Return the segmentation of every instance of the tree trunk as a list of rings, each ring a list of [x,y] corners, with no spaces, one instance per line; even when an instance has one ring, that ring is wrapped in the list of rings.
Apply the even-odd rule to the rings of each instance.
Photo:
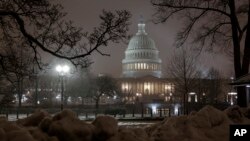
[[[81,103],[83,107],[84,104],[84,97],[81,97]]]
[[[96,101],[95,106],[97,110],[99,107],[99,103],[100,97],[99,96],[97,97],[95,103]]]
[[[230,16],[232,32],[233,45],[234,51],[233,49],[234,55],[234,63],[235,77],[238,78],[242,75],[241,72],[241,67],[240,50],[240,44],[238,36],[237,22],[237,18],[235,12],[235,4],[234,0],[229,0],[229,6],[231,14],[230,15],[232,16]]]
[[[22,100],[21,102],[22,98],[22,87],[21,89],[22,85],[21,87],[22,83],[21,85],[21,80],[18,80],[18,106],[20,109],[21,105]]]
[[[244,75],[243,68],[243,66],[244,66],[244,69],[247,69],[245,68],[246,66],[244,65],[242,65],[241,67],[241,61],[240,48],[240,44],[238,35],[237,24],[237,18],[235,12],[235,1],[233,0],[229,0],[229,5],[231,14],[230,21],[231,19],[232,35],[233,40],[234,54],[234,65],[235,75],[236,79]],[[246,100],[247,96],[246,95],[246,91],[244,87],[238,87],[237,90],[238,96],[237,100],[237,104],[241,107],[245,107],[247,106],[247,102]],[[249,37],[249,34],[247,34],[246,39],[245,39],[247,44],[249,41],[247,41]],[[247,64],[247,62],[242,61],[245,63],[243,64]],[[245,50],[247,49],[245,46]],[[246,44],[247,45],[249,46],[250,45]],[[249,19],[249,14],[248,17]],[[249,32],[248,30],[247,33]],[[248,64],[249,66],[249,63]]]
[[[247,107],[247,99],[246,90],[245,86],[238,86],[237,89],[237,96],[238,96],[237,100],[237,104],[241,107]]]
[[[250,11],[249,9],[248,11],[248,21],[246,35],[245,41],[244,54],[242,64],[242,75],[244,75],[248,73],[249,72],[250,56],[250,23],[249,25],[250,19]],[[250,2],[249,4],[249,8],[250,10]]]
[[[183,111],[185,116],[187,113],[187,102],[186,97],[187,99],[187,95],[188,94],[184,93],[183,106]]]

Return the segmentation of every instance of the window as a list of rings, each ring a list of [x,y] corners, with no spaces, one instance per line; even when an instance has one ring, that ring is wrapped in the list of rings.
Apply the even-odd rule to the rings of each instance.
[[[147,63],[146,65],[146,69],[149,69],[149,65]]]

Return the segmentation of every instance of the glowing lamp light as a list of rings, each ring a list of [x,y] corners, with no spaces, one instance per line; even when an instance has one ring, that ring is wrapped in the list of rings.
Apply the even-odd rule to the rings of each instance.
[[[193,92],[188,93],[191,95],[195,95],[197,93]]]
[[[63,66],[59,65],[56,67],[56,71],[60,73],[65,73],[69,72],[70,69],[69,66],[65,65]]]
[[[228,95],[237,95],[237,93],[235,92],[229,92]]]
[[[56,68],[57,73],[58,72],[61,72],[62,70],[61,64],[60,66],[59,64]]]

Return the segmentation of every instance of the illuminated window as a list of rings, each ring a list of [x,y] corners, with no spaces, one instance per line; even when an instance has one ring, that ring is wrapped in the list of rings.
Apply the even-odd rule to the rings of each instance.
[[[123,92],[128,92],[129,88],[130,88],[129,83],[125,82],[123,83],[122,84],[122,88]]]
[[[146,65],[146,69],[149,69],[149,65],[147,63]]]
[[[144,82],[144,91],[147,95],[149,92],[149,88],[150,90],[148,82]]]
[[[172,89],[171,84],[165,84],[164,87],[165,90],[163,91],[166,93],[172,92]]]

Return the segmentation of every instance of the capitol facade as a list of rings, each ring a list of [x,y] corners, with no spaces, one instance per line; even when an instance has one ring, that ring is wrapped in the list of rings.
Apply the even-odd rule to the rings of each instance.
[[[121,89],[124,96],[123,100],[128,104],[140,104],[146,111],[150,111],[155,114],[160,112],[166,114],[170,112],[171,103],[173,100],[174,86],[169,79],[163,77],[162,72],[162,61],[159,56],[159,51],[156,46],[154,40],[150,38],[145,29],[146,24],[142,20],[138,24],[138,30],[136,34],[130,39],[128,46],[125,52],[125,57],[122,61],[122,75],[120,79]]]

